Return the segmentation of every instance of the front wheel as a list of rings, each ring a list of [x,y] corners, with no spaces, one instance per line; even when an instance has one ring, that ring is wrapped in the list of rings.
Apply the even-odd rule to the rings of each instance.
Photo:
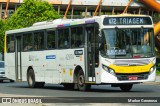
[[[85,81],[85,77],[83,71],[81,71],[83,70],[79,71],[78,76],[78,80],[77,78],[78,84],[77,82],[78,88],[80,91],[85,91],[91,88],[91,85],[90,84],[86,84]]]
[[[133,84],[121,84],[120,87],[121,90],[127,92],[131,90],[133,86]]]

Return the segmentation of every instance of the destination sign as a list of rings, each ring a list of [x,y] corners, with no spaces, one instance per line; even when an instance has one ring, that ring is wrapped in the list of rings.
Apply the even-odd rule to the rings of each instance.
[[[126,55],[126,51],[123,49],[119,50],[107,50],[107,55]]]
[[[106,17],[105,19],[104,17],[103,25],[152,25],[152,22],[150,18],[148,17]]]

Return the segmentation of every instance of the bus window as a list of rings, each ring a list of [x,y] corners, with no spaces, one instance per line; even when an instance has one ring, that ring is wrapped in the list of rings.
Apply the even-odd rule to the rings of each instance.
[[[10,52],[14,52],[15,50],[14,46],[15,42],[14,35],[11,35],[7,36],[7,52],[9,53]]]
[[[35,32],[34,35],[34,48],[35,52],[37,50],[43,50],[44,48],[44,32]]]
[[[23,37],[23,51],[29,51],[33,50],[32,43],[32,33],[27,33],[29,34],[24,34]]]
[[[74,27],[72,28],[71,29],[71,46],[72,48],[83,47],[84,46],[84,42],[83,29],[82,27]]]
[[[58,32],[58,47],[61,48],[69,48],[70,44],[69,39],[69,29],[59,29]]]
[[[48,49],[52,49],[55,48],[55,31],[48,31],[47,34],[47,47]]]

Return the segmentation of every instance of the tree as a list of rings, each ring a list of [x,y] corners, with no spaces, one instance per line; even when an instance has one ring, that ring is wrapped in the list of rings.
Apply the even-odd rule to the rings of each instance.
[[[53,20],[59,18],[59,16],[55,10],[52,5],[47,2],[40,0],[24,0],[24,2],[11,17],[5,20],[0,20],[0,52],[3,52],[4,43],[4,39],[5,31],[8,30],[20,28],[27,27],[33,25],[33,23],[43,21],[49,20]]]
[[[154,22],[156,22],[160,21],[160,14],[159,13],[155,13],[153,16]]]
[[[31,26],[33,23],[42,21],[51,20],[59,18],[59,16],[55,10],[52,5],[45,1],[39,0],[24,0],[24,4],[21,5],[17,10],[11,17],[10,19],[9,17],[8,23],[9,29],[14,29],[26,27]]]
[[[0,53],[4,52],[3,51],[4,42],[4,38],[6,27],[6,21],[4,20],[0,20]]]

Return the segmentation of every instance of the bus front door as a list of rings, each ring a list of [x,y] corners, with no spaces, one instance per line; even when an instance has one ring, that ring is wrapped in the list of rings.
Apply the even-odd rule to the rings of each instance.
[[[87,50],[86,57],[87,57],[86,60],[87,58],[86,63],[87,61],[86,65],[87,63],[86,67],[87,71],[86,69],[86,81],[93,82],[97,81],[96,80],[95,75],[95,69],[97,68],[98,60],[99,62],[98,57],[98,53],[99,53],[97,48],[98,46],[97,47],[98,42],[97,44],[98,40],[97,37],[98,35],[96,31],[97,31],[96,26],[96,24],[92,24],[88,26],[87,24],[86,29],[86,35],[87,33],[86,40],[87,44],[86,49],[87,49],[86,52]]]
[[[22,79],[22,67],[21,54],[21,44],[22,46],[21,36],[16,36],[16,43],[15,56],[15,71],[16,77],[16,81],[21,81]]]

